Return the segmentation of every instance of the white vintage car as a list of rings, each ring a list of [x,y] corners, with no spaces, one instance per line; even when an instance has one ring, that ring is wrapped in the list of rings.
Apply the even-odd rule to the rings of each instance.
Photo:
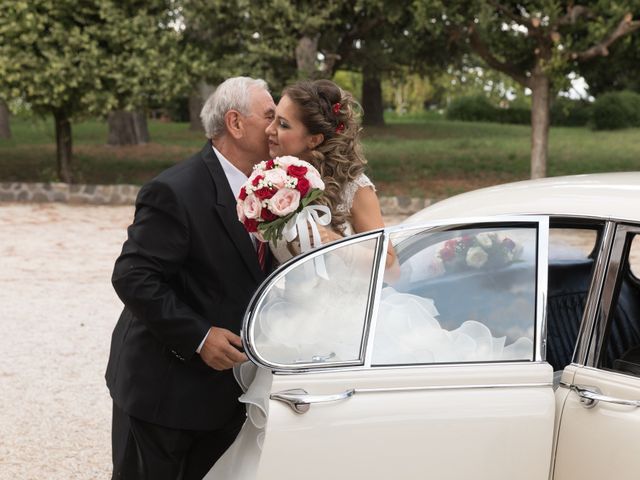
[[[244,397],[252,426],[246,427],[225,462],[245,463],[252,472],[237,478],[274,479],[359,479],[590,480],[640,478],[640,192],[640,172],[561,177],[496,186],[456,196],[426,208],[401,225],[344,239],[292,260],[274,273],[255,295],[245,318],[243,338],[250,360],[261,367]],[[385,252],[389,241],[394,245],[400,265],[385,271]]]

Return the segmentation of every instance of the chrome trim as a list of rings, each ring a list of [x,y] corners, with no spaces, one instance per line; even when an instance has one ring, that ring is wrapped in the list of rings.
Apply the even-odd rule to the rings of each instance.
[[[635,408],[640,407],[640,400],[630,400],[617,398],[603,395],[600,389],[595,386],[571,385],[570,387],[580,398],[579,400],[582,406],[588,409],[595,407],[600,402],[611,403],[619,405],[634,407]]]
[[[337,394],[321,395],[310,395],[303,389],[292,389],[271,394],[269,399],[280,401],[290,406],[294,412],[301,414],[306,413],[310,408],[311,404],[318,403],[324,403],[335,402],[345,400],[353,396],[355,392],[353,388]]]
[[[384,230],[382,237],[382,241],[378,240],[378,248],[376,253],[374,266],[372,270],[373,274],[373,280],[370,284],[370,294],[368,298],[367,311],[364,328],[364,337],[361,346],[361,350],[360,354],[365,368],[370,367],[371,364],[372,350],[377,322],[380,298],[380,293],[384,279],[384,274],[386,267],[386,254],[389,242],[389,234]]]
[[[245,353],[252,362],[276,370],[291,370],[300,371],[301,368],[310,367],[321,369],[342,367],[347,366],[362,365],[364,357],[348,361],[324,363],[303,362],[294,364],[281,364],[269,361],[261,356],[255,347],[255,341],[253,328],[249,328],[251,320],[255,311],[259,310],[273,283],[277,282],[290,271],[298,266],[303,260],[310,261],[314,258],[336,249],[347,247],[349,245],[374,240],[376,241],[376,249],[374,253],[374,258],[384,230],[380,229],[355,235],[344,239],[333,242],[295,257],[295,260],[287,262],[270,275],[254,294],[245,313],[242,324],[242,337]],[[365,331],[363,327],[361,345],[363,344]],[[372,267],[372,282],[374,269]]]
[[[606,335],[610,321],[610,313],[614,305],[614,293],[616,285],[619,280],[623,257],[628,235],[631,233],[637,233],[640,229],[627,225],[618,225],[616,230],[610,255],[609,266],[603,282],[603,288],[596,326],[593,343],[594,347],[592,354],[593,361],[592,365],[597,368],[600,363],[600,359],[606,339]]]
[[[336,368],[341,372],[352,372],[369,371],[375,369],[375,371],[398,370],[425,369],[452,368],[461,369],[479,366],[490,368],[498,366],[526,366],[531,365],[548,364],[544,361],[539,362],[528,360],[515,361],[511,360],[510,361],[478,362],[417,364],[383,365],[370,368],[362,364],[352,366]],[[318,368],[314,366],[316,368],[302,368],[293,370],[289,369],[285,370],[271,369],[273,374],[287,376],[287,375],[308,374],[321,374],[333,370],[329,368]]]
[[[370,315],[367,319],[366,330],[366,343],[364,351],[364,368],[370,368],[372,363],[373,352],[380,300],[380,294],[384,280],[384,274],[386,270],[386,254],[390,240],[390,236],[387,230],[383,235],[383,239],[381,249],[378,253],[377,259],[375,285],[373,289],[373,296],[369,299],[370,305]]]
[[[546,334],[547,330],[546,311],[546,302],[548,286],[548,262],[549,228],[549,219],[547,217],[538,219],[538,228],[536,264],[537,273],[536,280],[536,302],[534,350],[534,361],[542,361],[546,360]]]
[[[598,310],[599,299],[603,289],[604,277],[608,263],[615,232],[615,224],[612,222],[607,222],[604,227],[600,246],[597,256],[585,306],[574,352],[572,362],[581,365],[590,365],[590,348]]]
[[[360,370],[362,366],[370,367],[379,301],[379,293],[383,280],[384,264],[381,253],[388,243],[392,233],[415,230],[422,231],[447,231],[458,227],[471,228],[479,228],[483,225],[500,227],[507,223],[532,223],[537,224],[539,235],[538,253],[543,257],[545,265],[548,254],[548,238],[549,220],[547,216],[535,215],[496,215],[494,216],[460,218],[448,221],[440,220],[415,224],[402,224],[382,229],[359,234],[333,242],[300,255],[286,263],[270,275],[254,294],[245,313],[242,324],[242,338],[245,352],[251,361],[271,369],[276,373],[308,373],[312,371],[325,371],[330,369],[351,370]],[[311,259],[335,249],[342,248],[354,243],[364,242],[372,239],[376,239],[376,249],[369,288],[368,304],[362,331],[360,355],[358,359],[339,362],[303,362],[292,364],[281,364],[268,361],[256,351],[253,327],[249,329],[252,316],[261,306],[272,284],[278,281],[291,270],[301,263],[303,259]],[[543,360],[542,330],[544,319],[545,305],[541,297],[546,295],[546,281],[536,287],[542,290],[540,295],[536,294],[536,341],[533,361],[538,362]],[[537,280],[546,279],[548,269],[539,267]],[[496,362],[487,364],[526,363],[533,363],[527,360],[520,362]],[[540,242],[540,236],[546,232],[547,242]],[[416,365],[399,365],[400,368],[415,368]],[[424,368],[429,364],[417,365]],[[475,365],[488,362],[471,363]],[[375,368],[387,368],[387,365]],[[437,367],[444,364],[433,364]]]
[[[540,383],[508,384],[482,384],[460,385],[442,385],[432,386],[410,387],[367,388],[356,388],[354,392],[358,394],[367,393],[400,392],[427,391],[453,390],[476,389],[512,388],[534,388],[551,387],[553,386],[552,382],[542,382]]]

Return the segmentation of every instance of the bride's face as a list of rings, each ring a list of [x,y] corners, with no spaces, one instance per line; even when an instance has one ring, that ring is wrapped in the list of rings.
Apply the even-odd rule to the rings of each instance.
[[[291,155],[303,159],[308,159],[310,151],[322,142],[323,138],[322,134],[313,135],[309,133],[307,129],[300,119],[301,113],[299,108],[289,97],[285,95],[281,99],[276,108],[274,119],[265,130],[268,137],[269,151],[270,158],[274,158],[280,156]]]

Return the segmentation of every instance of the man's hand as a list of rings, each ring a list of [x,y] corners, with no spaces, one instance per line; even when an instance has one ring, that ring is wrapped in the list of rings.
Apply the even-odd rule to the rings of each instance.
[[[237,349],[242,348],[241,338],[232,332],[223,328],[211,327],[205,342],[200,352],[200,356],[207,365],[216,370],[224,370],[232,368],[234,364],[243,362],[248,360],[247,356]]]

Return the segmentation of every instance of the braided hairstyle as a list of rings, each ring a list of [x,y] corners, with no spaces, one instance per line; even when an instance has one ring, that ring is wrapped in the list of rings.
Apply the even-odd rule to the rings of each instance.
[[[299,118],[311,135],[322,134],[325,140],[311,151],[310,163],[319,171],[325,184],[325,193],[315,202],[330,208],[332,215],[331,225],[337,232],[344,232],[345,223],[350,219],[350,212],[338,211],[337,207],[343,202],[343,193],[348,183],[354,180],[363,173],[367,162],[362,152],[360,137],[362,129],[360,125],[361,107],[349,92],[343,90],[331,80],[301,81],[285,88],[283,92],[299,109]]]

